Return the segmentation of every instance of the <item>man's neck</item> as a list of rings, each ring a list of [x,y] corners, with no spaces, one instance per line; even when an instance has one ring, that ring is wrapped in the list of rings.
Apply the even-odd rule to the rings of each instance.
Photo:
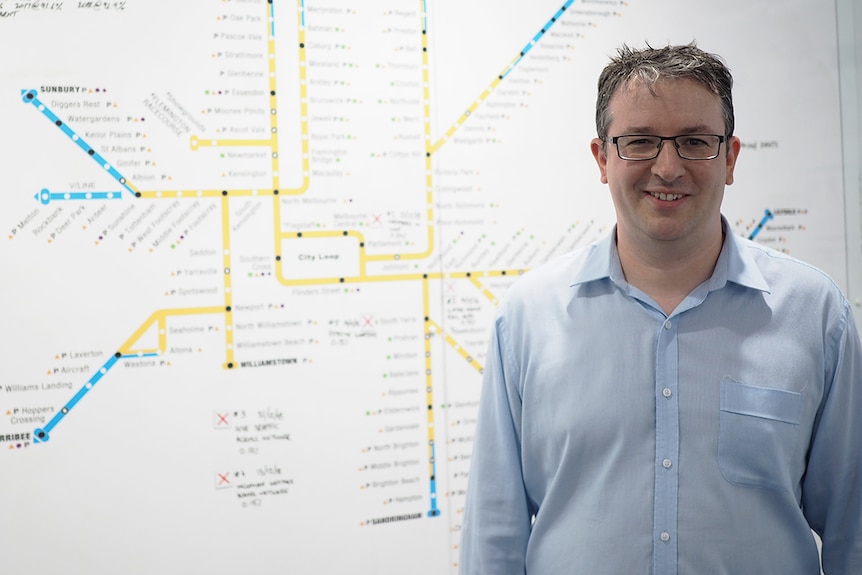
[[[617,238],[620,261],[626,281],[646,293],[660,305],[665,314],[670,315],[688,294],[712,275],[724,241],[723,226],[697,248],[681,245],[674,242],[656,242],[646,245],[627,242],[625,238]]]

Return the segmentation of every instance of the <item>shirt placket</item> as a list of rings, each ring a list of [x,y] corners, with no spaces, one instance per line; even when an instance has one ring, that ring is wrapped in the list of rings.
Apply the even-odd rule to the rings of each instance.
[[[655,386],[655,410],[656,432],[654,516],[653,539],[653,575],[677,575],[677,537],[679,426],[678,391],[678,321],[678,317],[662,318],[657,334]]]

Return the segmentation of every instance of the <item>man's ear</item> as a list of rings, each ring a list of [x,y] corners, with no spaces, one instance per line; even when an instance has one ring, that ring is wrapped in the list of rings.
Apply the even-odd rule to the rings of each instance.
[[[741,147],[741,142],[739,138],[735,136],[731,136],[727,141],[726,168],[726,185],[730,185],[733,184],[735,167]]]
[[[590,147],[593,155],[600,170],[601,182],[605,184],[608,184],[607,175],[607,166],[606,145],[604,141],[598,138],[594,138],[591,142]]]

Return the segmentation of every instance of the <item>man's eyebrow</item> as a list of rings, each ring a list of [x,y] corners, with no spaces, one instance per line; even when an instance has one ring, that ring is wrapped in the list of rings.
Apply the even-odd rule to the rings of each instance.
[[[656,133],[652,128],[646,127],[635,126],[633,127],[629,127],[623,130],[622,134],[641,135],[651,135]]]
[[[714,129],[707,126],[703,124],[699,124],[686,128],[679,133],[683,134],[709,134],[714,133]],[[719,132],[723,132],[723,129]]]
[[[722,133],[723,129],[718,132],[714,132],[713,129],[703,124],[697,124],[683,128],[674,135],[703,134]],[[623,131],[622,134],[627,135],[660,135],[654,128],[647,126],[630,126]]]

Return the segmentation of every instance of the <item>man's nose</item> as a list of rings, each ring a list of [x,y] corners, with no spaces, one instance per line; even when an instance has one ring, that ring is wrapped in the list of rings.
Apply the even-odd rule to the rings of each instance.
[[[663,141],[658,155],[653,161],[652,172],[666,181],[672,181],[679,177],[684,171],[684,164],[685,160],[680,157],[672,139]]]

